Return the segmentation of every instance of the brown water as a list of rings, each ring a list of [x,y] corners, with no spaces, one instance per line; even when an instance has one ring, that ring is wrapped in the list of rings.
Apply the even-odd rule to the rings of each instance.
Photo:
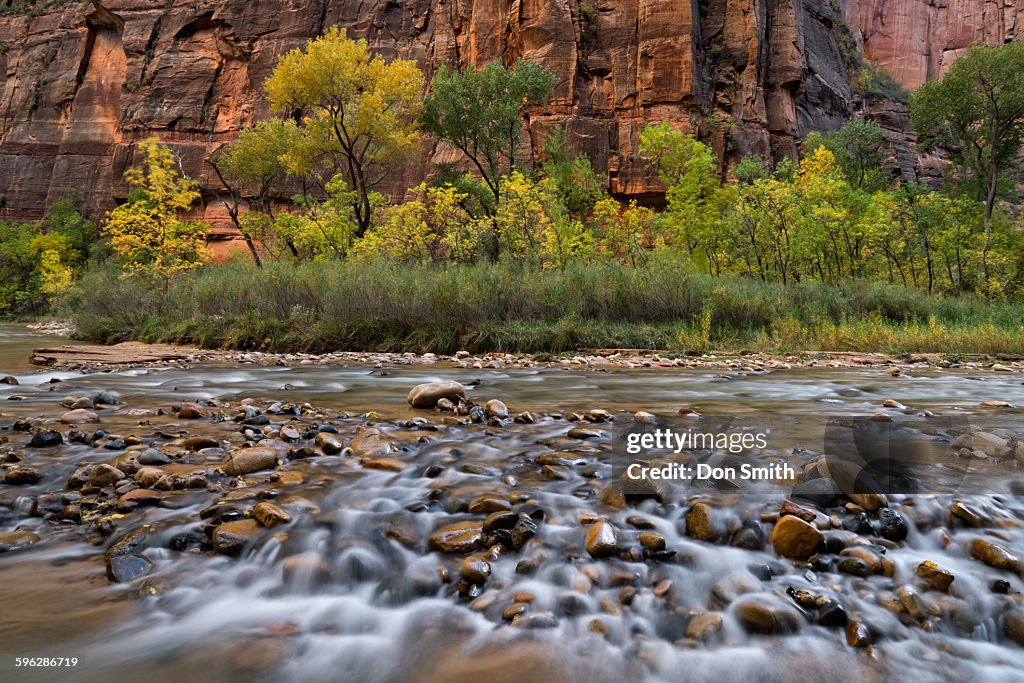
[[[800,468],[821,452],[826,415],[872,415],[888,397],[908,406],[901,413],[955,415],[991,428],[1021,431],[1019,410],[981,407],[992,398],[1024,406],[1022,374],[937,369],[895,378],[880,370],[805,369],[767,373],[713,370],[468,370],[437,366],[295,368],[211,365],[188,368],[127,370],[107,373],[21,372],[19,386],[0,386],[0,426],[25,417],[57,424],[60,397],[116,393],[122,405],[101,411],[102,427],[115,436],[133,435],[172,453],[175,434],[204,434],[238,446],[245,438],[236,422],[189,421],[130,412],[200,399],[221,401],[229,418],[245,398],[266,411],[272,425],[334,424],[345,441],[370,422],[400,446],[401,473],[369,470],[347,455],[292,460],[281,468],[302,480],[270,481],[266,473],[246,476],[247,485],[211,476],[211,490],[170,493],[163,504],[115,517],[108,537],[86,525],[58,524],[32,515],[34,497],[58,489],[77,468],[118,458],[125,450],[72,444],[56,449],[25,449],[26,434],[6,432],[25,463],[44,473],[34,487],[0,486],[0,533],[19,529],[37,532],[43,541],[0,557],[0,681],[100,681],[137,678],[153,681],[414,681],[418,683],[530,681],[877,681],[1024,680],[1024,650],[1001,633],[1002,614],[1020,606],[1021,577],[972,560],[967,549],[973,538],[991,538],[1024,557],[1024,476],[1012,461],[973,462],[974,476],[991,482],[993,493],[968,499],[991,520],[987,528],[973,529],[944,520],[953,496],[943,493],[892,497],[890,504],[913,522],[906,540],[894,543],[863,536],[894,564],[893,576],[860,577],[777,558],[769,544],[754,550],[695,540],[686,533],[685,515],[694,501],[707,500],[734,522],[778,509],[793,483],[773,480],[737,496],[695,489],[617,509],[601,499],[612,478],[610,442],[569,440],[563,411],[606,409],[624,423],[637,408],[667,417],[686,404],[707,415],[732,416],[771,431],[770,448],[760,458],[783,458]],[[483,516],[467,514],[464,506],[484,493],[512,499],[516,510],[544,510],[535,538],[491,561],[492,574],[479,598],[460,599],[456,589],[461,558],[428,551],[423,540],[439,525]],[[237,558],[174,543],[183,533],[203,534],[199,511],[216,502],[243,510],[260,499],[285,500],[298,494],[316,506],[288,525],[267,530]],[[538,413],[537,424],[441,426],[433,432],[403,423],[414,416],[441,422],[436,412],[410,410],[405,395],[416,383],[443,379],[466,382],[474,399],[501,398],[512,410]],[[622,548],[637,548],[637,531],[627,518],[643,516],[677,554],[660,562],[629,554],[592,560],[583,547],[586,515],[603,515],[617,528]],[[785,589],[808,589],[839,600],[850,617],[870,626],[875,643],[869,650],[847,646],[842,629],[822,625],[796,608]],[[145,551],[154,569],[133,583],[113,584],[105,580],[102,553],[110,543],[144,524],[154,527]],[[796,633],[750,634],[737,616],[747,599],[799,617]],[[913,576],[921,560],[934,560],[957,575],[950,592],[928,591]],[[906,585],[918,586],[924,613],[920,619],[886,606],[886,597]],[[721,629],[706,640],[687,638],[686,628],[697,611],[719,616]],[[17,656],[79,657],[74,668],[13,668]],[[2,363],[38,341],[9,329],[0,338]],[[548,452],[571,452],[575,461],[556,471],[540,469],[533,460]],[[501,614],[521,592],[533,595],[525,617],[510,625]],[[309,403],[323,410],[292,418],[272,410],[274,402]],[[216,465],[221,453],[174,456],[197,472]],[[1010,582],[1010,596],[991,592],[996,579]],[[288,569],[288,558],[304,558],[311,571]],[[637,596],[624,605],[620,593],[629,584]],[[665,579],[672,583],[666,596],[653,591]],[[437,579],[439,567],[455,578],[446,584]]]
[[[0,323],[0,376],[31,371],[35,368],[29,363],[33,349],[79,343],[63,337],[52,335],[40,334],[22,325],[10,323]]]

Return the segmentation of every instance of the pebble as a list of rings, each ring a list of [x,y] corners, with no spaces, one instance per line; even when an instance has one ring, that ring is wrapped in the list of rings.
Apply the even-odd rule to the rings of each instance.
[[[666,540],[662,535],[655,532],[647,531],[639,533],[639,540],[644,549],[653,552],[659,552],[666,549]]]
[[[594,524],[590,527],[586,535],[585,542],[585,548],[590,555],[595,558],[601,558],[608,557],[615,554],[617,550],[617,535],[613,526],[607,522],[602,521]]]
[[[271,448],[261,447],[236,449],[228,453],[222,464],[224,471],[231,476],[239,476],[263,470],[276,468],[278,464],[277,452]]]
[[[14,532],[0,533],[0,553],[15,550],[35,544],[41,540],[40,536],[32,532],[26,531],[12,531]]]
[[[179,419],[187,419],[192,420],[204,418],[208,415],[208,411],[205,407],[193,402],[186,402],[181,404],[177,414]]]
[[[879,518],[881,535],[886,539],[897,542],[904,540],[908,534],[908,527],[904,518],[899,512],[891,508],[885,507],[879,509],[877,513]]]
[[[118,482],[126,477],[124,472],[108,464],[100,464],[93,469],[89,477],[89,481],[93,486],[102,487]]]
[[[40,480],[41,476],[40,472],[34,468],[23,466],[17,466],[4,471],[3,483],[14,486],[29,485],[35,484]]]
[[[315,438],[316,445],[327,455],[333,455],[341,452],[344,448],[343,442],[334,434],[327,432],[318,432]]]
[[[972,555],[987,565],[997,569],[1006,570],[1015,572],[1019,570],[1020,560],[1007,548],[1000,544],[977,538],[972,541],[970,546]]]
[[[254,519],[258,521],[260,525],[267,528],[282,524],[286,524],[292,521],[292,516],[279,505],[270,501],[262,501],[254,506],[252,514]]]
[[[719,535],[714,523],[711,507],[707,503],[699,502],[693,505],[686,515],[685,519],[686,523],[686,531],[687,535],[698,540],[709,542],[714,542]]]
[[[691,638],[702,641],[706,641],[710,637],[721,630],[723,622],[721,616],[712,612],[699,612],[691,618],[686,627],[685,634],[687,638]]]
[[[1003,628],[1006,636],[1019,645],[1024,647],[1024,610],[1016,609],[1005,614],[1003,621]]]
[[[488,416],[503,419],[508,418],[510,414],[509,410],[503,402],[497,399],[492,399],[486,402],[485,407]]]
[[[777,634],[792,633],[800,630],[802,623],[801,617],[793,610],[787,607],[768,605],[755,598],[743,598],[734,606],[736,618],[749,633],[766,634]]]
[[[770,538],[770,542],[778,555],[795,559],[807,559],[817,551],[824,541],[824,537],[820,531],[810,524],[792,515],[783,517],[776,523]]]
[[[393,452],[395,448],[391,441],[384,436],[381,431],[375,428],[368,428],[356,435],[349,444],[348,449],[351,454],[361,459],[376,458],[382,458]]]
[[[933,587],[941,591],[946,591],[955,579],[955,576],[948,570],[941,567],[932,561],[922,561],[915,569],[915,574]]]
[[[41,430],[35,433],[27,445],[32,448],[46,448],[58,446],[63,443],[63,438],[60,432],[49,430]]]
[[[491,574],[491,566],[489,562],[478,556],[471,555],[465,558],[462,562],[460,568],[460,575],[466,583],[481,585],[486,583]]]
[[[143,488],[139,488],[127,492],[120,496],[117,503],[117,508],[118,512],[129,512],[139,507],[158,504],[163,497],[162,493]]]
[[[97,413],[84,409],[77,409],[66,412],[62,414],[60,420],[63,424],[74,425],[94,423],[99,423],[100,419]]]
[[[481,522],[477,521],[463,521],[443,526],[433,532],[428,540],[429,549],[445,553],[468,553],[480,547],[483,542],[483,534]]]
[[[244,519],[223,523],[214,530],[212,538],[214,548],[217,552],[227,555],[236,555],[240,554],[248,542],[254,539],[263,527],[254,519]]]
[[[415,408],[433,408],[441,398],[445,398],[455,403],[466,399],[465,388],[461,383],[452,381],[426,383],[418,385],[411,390],[407,398],[409,404]]]

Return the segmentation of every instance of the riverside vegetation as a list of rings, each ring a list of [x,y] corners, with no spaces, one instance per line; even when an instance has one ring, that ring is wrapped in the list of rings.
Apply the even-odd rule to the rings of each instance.
[[[746,157],[731,165],[693,136],[653,122],[642,131],[640,152],[656,169],[667,190],[664,210],[619,202],[606,194],[606,181],[560,127],[549,130],[537,158],[521,158],[521,123],[530,108],[546,106],[555,77],[534,62],[439,71],[428,88],[414,62],[384,59],[334,28],[283,57],[264,87],[277,117],[246,130],[212,162],[228,212],[248,247],[230,264],[213,265],[203,245],[207,227],[185,217],[199,196],[193,182],[181,176],[174,155],[156,139],[143,142],[144,165],[125,176],[134,191],[102,224],[103,241],[64,201],[38,226],[0,230],[0,268],[6,275],[0,311],[38,313],[51,306],[71,313],[85,339],[173,341],[232,348],[323,351],[341,348],[453,352],[457,349],[560,352],[582,347],[658,348],[683,352],[725,348],[1022,353],[1024,348],[1019,302],[1024,295],[1022,233],[1011,203],[1024,122],[1024,88],[1015,77],[1024,65],[1022,44],[973,48],[941,82],[930,82],[911,95],[911,113],[924,147],[944,146],[954,159],[943,191],[896,179],[882,169],[889,152],[882,129],[858,119],[827,135],[811,133],[798,161]],[[425,137],[459,152],[465,165],[438,167],[431,183],[408,189],[404,202],[390,203],[376,190],[398,163],[422,156]]]

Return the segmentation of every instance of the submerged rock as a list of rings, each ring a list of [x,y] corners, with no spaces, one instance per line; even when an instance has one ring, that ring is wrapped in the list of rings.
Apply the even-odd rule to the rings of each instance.
[[[223,462],[223,468],[226,473],[233,476],[239,476],[263,470],[276,468],[278,464],[277,452],[270,448],[258,447],[234,450],[228,453]]]
[[[777,522],[771,534],[770,541],[776,552],[781,556],[796,559],[806,559],[815,553],[824,541],[824,536],[817,528],[795,516],[787,515]]]
[[[482,523],[478,521],[464,521],[443,526],[432,533],[428,541],[429,549],[445,553],[466,553],[474,551],[483,544],[483,538]]]
[[[465,387],[460,383],[453,381],[445,381],[443,382],[431,382],[418,385],[411,390],[407,398],[409,404],[415,408],[434,408],[440,399],[444,398],[456,403],[466,398]]]
[[[614,555],[617,550],[617,535],[615,529],[607,522],[601,521],[592,525],[586,534],[585,543],[586,550],[593,558],[602,558]]]

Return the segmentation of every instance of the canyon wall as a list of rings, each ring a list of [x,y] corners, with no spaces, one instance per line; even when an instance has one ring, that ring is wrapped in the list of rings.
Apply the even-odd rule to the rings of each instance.
[[[219,217],[218,184],[205,160],[242,128],[269,114],[261,88],[279,56],[333,25],[344,26],[386,56],[416,59],[429,77],[438,66],[537,59],[557,75],[558,83],[551,108],[530,113],[525,154],[536,148],[546,127],[561,122],[599,168],[609,173],[611,191],[620,197],[655,198],[661,190],[650,167],[636,156],[639,131],[646,122],[667,120],[710,141],[722,155],[734,158],[750,152],[777,157],[794,154],[796,141],[812,129],[833,129],[850,116],[854,105],[845,64],[834,36],[835,9],[829,0],[119,0],[51,2],[28,13],[7,9],[0,20],[0,218],[35,218],[60,197],[75,194],[96,217],[127,194],[122,172],[135,161],[136,142],[155,134],[174,148],[185,172],[201,182],[207,218]],[[845,15],[868,57],[908,86],[941,69],[970,41],[1003,41],[1017,29],[1013,6],[978,0],[846,0]],[[390,189],[394,194],[423,177],[431,161],[452,158],[449,150],[425,149],[422,161],[397,174]],[[0,12],[15,3],[0,0]]]

